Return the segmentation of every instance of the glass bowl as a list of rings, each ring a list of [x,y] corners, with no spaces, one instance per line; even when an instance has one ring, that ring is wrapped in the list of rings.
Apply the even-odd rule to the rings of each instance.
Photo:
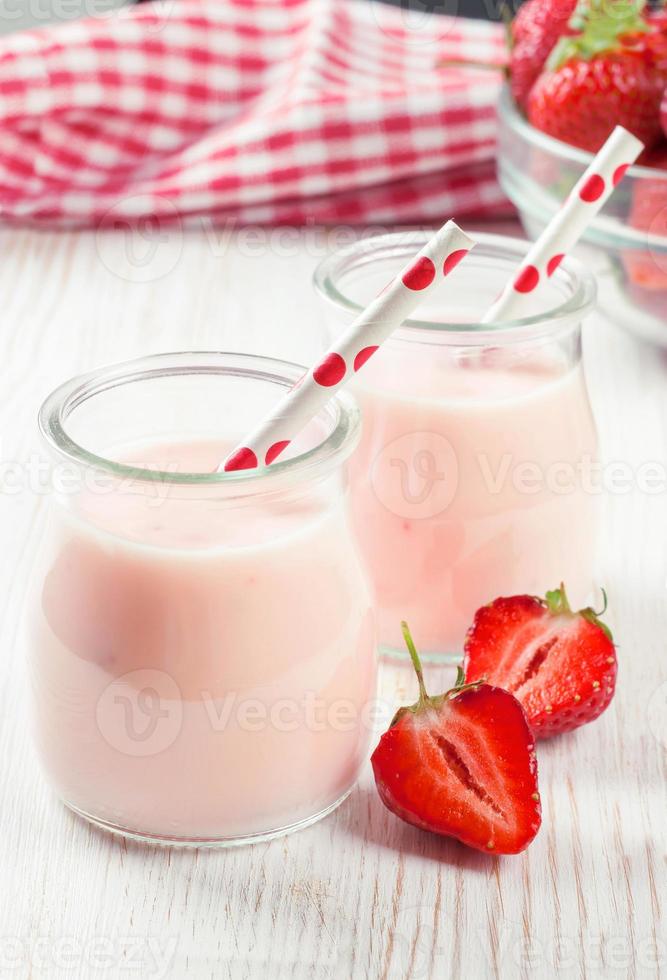
[[[667,346],[667,172],[634,165],[581,240],[588,249],[580,254],[597,274],[599,282],[599,307],[611,320],[652,342]],[[509,90],[504,88],[499,105],[499,180],[505,192],[517,208],[528,237],[536,238],[559,207],[592,158],[591,154],[548,136],[529,124],[515,106]],[[648,228],[632,227],[632,210],[641,196],[649,213]]]

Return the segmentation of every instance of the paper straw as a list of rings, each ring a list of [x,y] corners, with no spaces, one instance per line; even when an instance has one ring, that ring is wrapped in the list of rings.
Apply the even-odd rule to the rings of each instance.
[[[448,221],[402,271],[369,305],[335,343],[282,399],[271,413],[235,448],[218,469],[227,471],[249,469],[274,462],[290,443],[338,389],[347,383],[393,332],[463,259],[475,243],[454,222]]]
[[[631,164],[635,162],[644,147],[642,142],[622,127],[617,126],[573,189],[561,208],[529,250],[517,273],[498,299],[482,318],[483,323],[496,322],[529,315],[537,311],[541,292],[549,279],[609,198]]]

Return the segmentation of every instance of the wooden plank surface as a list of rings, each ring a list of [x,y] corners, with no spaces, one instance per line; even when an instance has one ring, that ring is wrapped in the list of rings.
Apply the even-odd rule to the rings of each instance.
[[[173,851],[142,847],[106,836],[71,816],[47,788],[34,761],[27,726],[21,607],[38,551],[46,500],[29,482],[27,463],[38,447],[34,417],[42,397],[60,380],[105,362],[173,349],[235,349],[305,360],[316,350],[322,315],[307,280],[328,243],[320,233],[242,236],[203,228],[129,241],[127,234],[47,234],[14,229],[0,232],[2,319],[0,326],[0,431],[3,491],[0,505],[0,977],[272,978],[304,978],[667,977],[666,763],[667,759],[667,492],[650,493],[634,479],[628,492],[608,494],[605,503],[603,574],[609,592],[620,653],[619,693],[611,710],[590,728],[539,747],[544,823],[539,837],[525,854],[510,859],[482,855],[408,828],[382,808],[367,770],[347,802],[331,818],[295,836],[234,851]],[[606,459],[637,469],[648,462],[667,465],[667,360],[599,319],[590,322],[586,339],[586,361]],[[414,693],[413,680],[404,668],[383,666],[381,695],[398,703]],[[445,670],[435,672],[432,688],[450,679]]]

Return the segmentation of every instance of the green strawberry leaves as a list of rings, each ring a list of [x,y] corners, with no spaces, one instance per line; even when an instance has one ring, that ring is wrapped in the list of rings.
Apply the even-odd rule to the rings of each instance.
[[[598,627],[602,630],[609,640],[613,642],[613,638],[611,630],[601,619],[607,608],[607,595],[605,589],[601,589],[604,601],[603,608],[598,612],[591,607],[587,607],[574,613],[570,606],[563,582],[559,588],[546,593],[545,600],[541,600],[552,615],[571,615],[580,616],[593,625]]]
[[[569,27],[576,33],[562,37],[557,43],[547,61],[546,67],[550,71],[556,71],[564,64],[573,59],[589,61],[597,55],[624,46],[622,40],[625,36],[649,32],[650,27],[644,16],[645,0],[619,0],[615,2],[608,0],[580,0],[569,23]]]

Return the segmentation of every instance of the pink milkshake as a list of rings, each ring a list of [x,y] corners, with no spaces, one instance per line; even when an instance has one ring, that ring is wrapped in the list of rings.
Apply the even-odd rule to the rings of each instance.
[[[273,397],[300,372],[280,363],[232,355],[174,355],[127,366],[116,396],[117,415],[110,418],[105,371],[82,382],[90,387],[89,401],[70,408],[71,386],[49,399],[41,417],[48,439],[60,450],[63,432],[77,429],[76,413],[89,416],[83,425],[105,444],[110,466],[84,465],[86,449],[64,447],[81,479],[75,491],[54,499],[43,554],[43,571],[32,598],[31,661],[38,748],[48,775],[66,804],[104,827],[143,838],[180,843],[238,843],[298,828],[329,812],[350,790],[367,750],[375,675],[374,619],[368,587],[350,533],[345,496],[344,462],[358,438],[358,417],[350,399],[338,398],[305,432],[288,459],[262,474],[213,474],[234,440],[228,414],[217,422],[225,438],[211,439],[216,417],[203,423],[200,404],[190,405],[183,383],[186,371],[201,372],[201,396],[230,382],[237,395]],[[164,414],[151,403],[168,393],[181,404],[179,419],[171,417],[172,439],[160,438]],[[138,439],[114,447],[109,435],[134,429]],[[137,389],[142,387],[143,416],[132,423]]]
[[[542,594],[562,580],[582,605],[595,585],[596,520],[599,497],[592,486],[597,458],[597,439],[581,363],[580,324],[595,294],[591,278],[577,263],[565,262],[551,283],[550,313],[492,329],[475,322],[508,280],[525,246],[518,241],[475,235],[481,242],[435,298],[418,311],[423,320],[410,321],[381,348],[356,378],[355,389],[363,414],[362,441],[352,460],[352,511],[355,530],[374,585],[381,650],[402,653],[400,622],[406,618],[421,650],[434,658],[460,656],[465,635],[476,609],[497,596],[518,593]],[[331,257],[315,278],[335,322],[345,323],[418,244],[413,233],[366,240]]]
[[[555,365],[513,371],[480,366],[459,370],[433,356],[415,395],[409,372],[410,356],[403,353],[401,364],[409,373],[393,371],[390,351],[369,368],[358,393],[364,416],[362,441],[352,463],[354,525],[375,586],[379,632],[383,646],[400,649],[400,619],[408,619],[423,648],[431,653],[459,651],[475,610],[496,595],[525,592],[540,595],[564,578],[573,594],[585,598],[593,584],[591,557],[594,552],[596,498],[583,489],[578,471],[580,463],[595,460],[596,438],[581,368],[559,371]]]

